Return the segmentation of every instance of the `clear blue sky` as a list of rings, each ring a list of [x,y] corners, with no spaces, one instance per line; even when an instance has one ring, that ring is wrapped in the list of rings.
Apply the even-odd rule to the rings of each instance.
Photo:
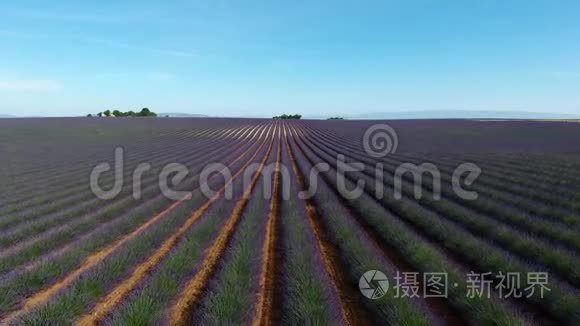
[[[37,115],[79,115],[111,108],[124,110],[148,107],[159,112],[183,112],[227,116],[268,116],[285,112],[309,114],[351,114],[357,112],[379,112],[425,110],[496,110],[580,113],[580,1],[354,1],[310,1],[304,0],[268,1],[247,0],[169,1],[126,0],[122,1],[20,0],[0,2],[0,114]]]

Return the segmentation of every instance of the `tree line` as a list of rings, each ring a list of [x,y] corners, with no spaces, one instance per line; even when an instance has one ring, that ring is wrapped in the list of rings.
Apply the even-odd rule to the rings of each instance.
[[[118,110],[112,110],[114,111],[108,110],[98,113],[94,116],[101,117],[112,117],[110,116],[117,117],[156,117],[157,115],[156,113],[151,111],[147,108],[143,108],[141,111],[137,112],[132,111],[122,112]],[[88,114],[87,117],[93,117],[93,114]]]
[[[302,116],[298,114],[290,115],[284,114],[280,116],[276,116],[272,118],[274,119],[301,119]]]

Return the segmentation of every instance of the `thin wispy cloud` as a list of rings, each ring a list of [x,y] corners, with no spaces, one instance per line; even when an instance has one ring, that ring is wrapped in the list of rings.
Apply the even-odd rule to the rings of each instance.
[[[97,78],[110,79],[126,79],[130,78],[130,74],[129,74],[125,72],[108,72],[106,73],[100,73],[94,76]]]
[[[190,52],[176,49],[167,48],[147,47],[125,42],[121,42],[108,39],[92,38],[80,38],[73,35],[39,33],[15,31],[11,30],[0,30],[0,37],[7,37],[21,39],[25,38],[28,39],[51,40],[71,42],[79,42],[94,44],[113,48],[129,50],[134,50],[157,55],[179,58],[189,58],[194,57],[194,54]]]
[[[580,79],[580,72],[570,71],[564,71],[554,70],[552,71],[548,71],[547,74],[548,76],[565,79]]]
[[[193,54],[185,51],[174,50],[160,49],[153,49],[149,48],[150,51],[163,55],[165,55],[177,57],[182,57],[186,58],[189,57],[193,57]]]
[[[145,75],[145,78],[151,81],[155,81],[162,82],[168,81],[172,79],[172,77],[170,74],[163,72],[152,72]]]
[[[186,51],[171,49],[159,48],[140,46],[138,45],[110,40],[89,38],[84,41],[93,43],[115,48],[131,50],[136,50],[156,54],[168,56],[186,58],[195,56],[191,53]]]
[[[69,36],[64,34],[60,34],[52,33],[50,34],[41,32],[33,31],[35,32],[29,31],[7,30],[0,30],[0,37],[6,38],[19,39],[42,40],[50,39],[51,40],[69,40],[72,38]]]
[[[59,82],[54,80],[38,79],[16,79],[0,78],[0,92],[49,92],[58,91],[63,89],[63,85]]]
[[[61,12],[39,11],[3,11],[0,15],[0,17],[5,16],[27,20],[44,20],[55,21],[74,22],[97,23],[130,23],[142,21],[146,21],[147,17],[143,17],[142,15],[129,15],[126,13],[121,14],[113,13],[97,13],[75,12]]]
[[[126,80],[137,79],[158,82],[166,82],[172,80],[174,76],[166,72],[158,71],[150,71],[152,72],[140,73],[114,72],[104,73],[95,75],[95,78],[105,80]]]

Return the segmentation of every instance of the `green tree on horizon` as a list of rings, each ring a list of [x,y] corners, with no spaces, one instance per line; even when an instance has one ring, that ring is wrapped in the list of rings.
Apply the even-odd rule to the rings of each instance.
[[[119,117],[157,117],[157,113],[153,112],[148,108],[144,108],[140,110],[142,111],[137,112],[137,113],[131,110],[126,112],[124,112],[117,110],[113,110],[111,113],[111,110],[107,110],[103,112],[98,112],[100,113],[96,114],[98,117],[102,117],[103,115],[106,117],[112,117],[110,116]],[[92,114],[88,114],[87,117],[92,117]]]
[[[278,116],[273,117],[273,119],[301,119],[302,116],[300,114],[296,114],[292,115],[282,114],[284,115]]]

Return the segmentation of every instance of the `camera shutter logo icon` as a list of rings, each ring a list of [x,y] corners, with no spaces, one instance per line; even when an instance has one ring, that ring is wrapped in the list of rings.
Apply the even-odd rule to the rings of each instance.
[[[388,290],[389,286],[389,282],[386,275],[380,271],[376,270],[371,270],[364,273],[361,277],[359,281],[359,288],[362,294],[366,297],[374,300],[379,299],[385,295]]]

